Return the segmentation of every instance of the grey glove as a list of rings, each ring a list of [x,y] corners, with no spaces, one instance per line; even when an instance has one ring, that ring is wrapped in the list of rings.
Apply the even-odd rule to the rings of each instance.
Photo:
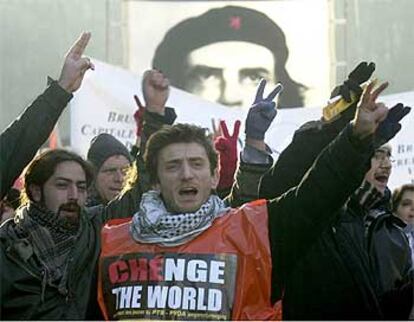
[[[266,85],[266,80],[262,79],[259,83],[255,99],[253,104],[249,110],[246,120],[245,129],[246,137],[258,140],[263,140],[266,132],[275,117],[277,113],[276,104],[273,100],[283,89],[283,86],[279,83],[267,97],[263,100],[263,95],[264,89]]]

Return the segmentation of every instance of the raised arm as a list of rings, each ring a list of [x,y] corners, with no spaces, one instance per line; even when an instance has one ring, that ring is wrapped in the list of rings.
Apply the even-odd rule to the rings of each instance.
[[[355,114],[356,107],[359,99],[362,94],[362,89],[361,84],[368,80],[376,68],[374,63],[361,62],[348,76],[346,80],[332,91],[331,98],[342,99],[346,109],[339,114],[332,120],[328,120],[323,117],[319,120],[311,121],[304,124],[297,130],[296,130],[291,143],[284,149],[273,166],[262,178],[259,187],[259,198],[271,199],[276,197],[299,184],[304,175],[324,148],[337,136],[352,119]]]
[[[146,142],[152,134],[164,125],[168,124],[169,125],[173,124],[176,118],[175,112],[173,108],[166,107],[166,105],[169,95],[170,90],[168,78],[159,71],[153,69],[145,72],[144,74],[142,86],[145,105],[145,110],[143,116],[143,127],[141,145],[141,151],[144,151]]]
[[[218,195],[222,198],[226,197],[231,191],[234,180],[234,175],[237,169],[238,157],[237,148],[239,135],[239,131],[241,123],[239,120],[236,120],[233,126],[233,131],[231,135],[230,134],[226,123],[223,119],[219,121],[219,125],[217,128],[213,117],[212,121],[213,135],[213,140],[214,146],[219,156],[219,182],[216,189]]]
[[[387,117],[388,109],[384,104],[376,102],[378,96],[387,86],[386,82],[374,91],[372,82],[367,88],[360,101],[354,118],[350,125],[324,150],[310,170],[306,174],[300,184],[280,197],[269,202],[269,230],[273,258],[279,261],[274,265],[280,277],[289,272],[294,264],[307,250],[334,218],[335,214],[360,184],[369,166],[369,160],[374,150],[373,145],[373,138],[378,125]]]
[[[83,33],[70,49],[66,56],[59,80],[52,82],[50,86],[39,96],[33,102],[19,117],[4,130],[0,136],[0,183],[1,199],[7,193],[14,181],[21,173],[24,168],[32,159],[35,155],[37,151],[47,139],[54,127],[63,110],[72,97],[72,93],[80,87],[83,77],[86,71],[93,66],[88,58],[83,58],[82,55],[90,38],[90,33]]]
[[[275,98],[283,89],[281,84],[276,85],[268,95],[264,97],[264,91],[266,84],[266,80],[262,80],[259,84],[254,102],[248,113],[245,124],[245,129],[246,137],[245,146],[241,154],[239,166],[236,175],[236,180],[232,188],[231,194],[225,200],[234,207],[236,207],[246,202],[257,199],[257,194],[259,182],[262,175],[271,167],[273,159],[271,159],[270,150],[265,143],[265,135],[267,131],[277,114]]]
[[[141,195],[149,189],[149,181],[143,160],[146,143],[149,137],[163,126],[172,124],[176,117],[174,109],[165,106],[169,95],[169,80],[160,72],[156,70],[149,70],[144,73],[142,87],[145,106],[142,105],[138,97],[135,98],[138,108],[141,109],[142,125],[141,133],[141,144],[138,155],[135,160],[135,164],[138,174],[130,184],[128,189],[121,196],[109,203],[104,212],[103,218],[104,222],[111,219],[130,217],[137,211],[141,200]],[[92,209],[90,210],[99,212],[103,209]]]

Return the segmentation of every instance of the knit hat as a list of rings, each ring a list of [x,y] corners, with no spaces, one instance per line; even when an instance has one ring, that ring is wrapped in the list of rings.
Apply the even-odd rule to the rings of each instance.
[[[122,155],[126,157],[132,163],[132,159],[130,154],[126,147],[112,135],[105,133],[101,133],[92,139],[90,147],[87,154],[87,159],[93,164],[97,172],[104,162],[110,157],[116,155]]]

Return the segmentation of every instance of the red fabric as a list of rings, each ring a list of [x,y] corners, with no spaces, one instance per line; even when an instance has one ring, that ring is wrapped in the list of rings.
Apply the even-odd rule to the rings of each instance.
[[[220,178],[219,183],[217,188],[218,190],[230,188],[233,184],[235,170],[236,172],[238,157],[237,148],[237,144],[238,140],[239,130],[241,122],[238,119],[235,123],[233,133],[232,135],[229,134],[226,123],[222,120],[220,124],[222,135],[218,137],[214,140],[214,145],[219,154],[219,168]]]
[[[183,256],[190,254],[212,254],[221,255],[232,254],[237,256],[237,271],[232,271],[236,279],[234,297],[232,304],[231,319],[236,320],[275,320],[278,306],[272,306],[270,301],[271,283],[271,272],[272,268],[268,232],[267,206],[265,200],[260,200],[245,205],[238,209],[234,209],[228,214],[215,220],[211,227],[191,241],[183,245],[174,247],[164,247],[153,244],[144,244],[136,243],[129,235],[130,219],[115,222],[111,221],[106,224],[102,231],[102,248],[99,266],[98,301],[106,319],[114,319],[114,316],[108,316],[109,309],[106,305],[104,298],[109,299],[114,294],[108,289],[103,289],[102,277],[109,281],[109,270],[104,270],[104,261],[109,259],[113,261],[122,260],[127,257],[131,258],[135,254],[151,254],[159,256],[168,253],[174,253]],[[138,256],[132,258],[138,260]],[[125,274],[123,269],[120,273]]]

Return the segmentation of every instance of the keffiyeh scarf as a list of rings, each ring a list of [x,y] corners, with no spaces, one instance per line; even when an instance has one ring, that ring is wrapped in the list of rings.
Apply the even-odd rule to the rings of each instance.
[[[168,212],[158,191],[151,190],[142,195],[139,211],[133,217],[130,229],[131,234],[134,240],[141,243],[155,243],[170,247],[183,244],[199,235],[205,230],[210,227],[214,219],[223,216],[230,208],[225,205],[224,201],[215,195],[211,195],[205,203],[201,206],[199,210],[193,213],[172,213]]]
[[[28,242],[31,244],[44,273],[44,282],[53,285],[57,285],[60,291],[65,292],[66,284],[66,270],[67,258],[75,243],[78,231],[78,227],[65,225],[65,224],[58,215],[38,205],[32,203],[27,207],[22,209],[16,214],[15,219],[16,225],[13,232],[16,238],[27,238]]]

